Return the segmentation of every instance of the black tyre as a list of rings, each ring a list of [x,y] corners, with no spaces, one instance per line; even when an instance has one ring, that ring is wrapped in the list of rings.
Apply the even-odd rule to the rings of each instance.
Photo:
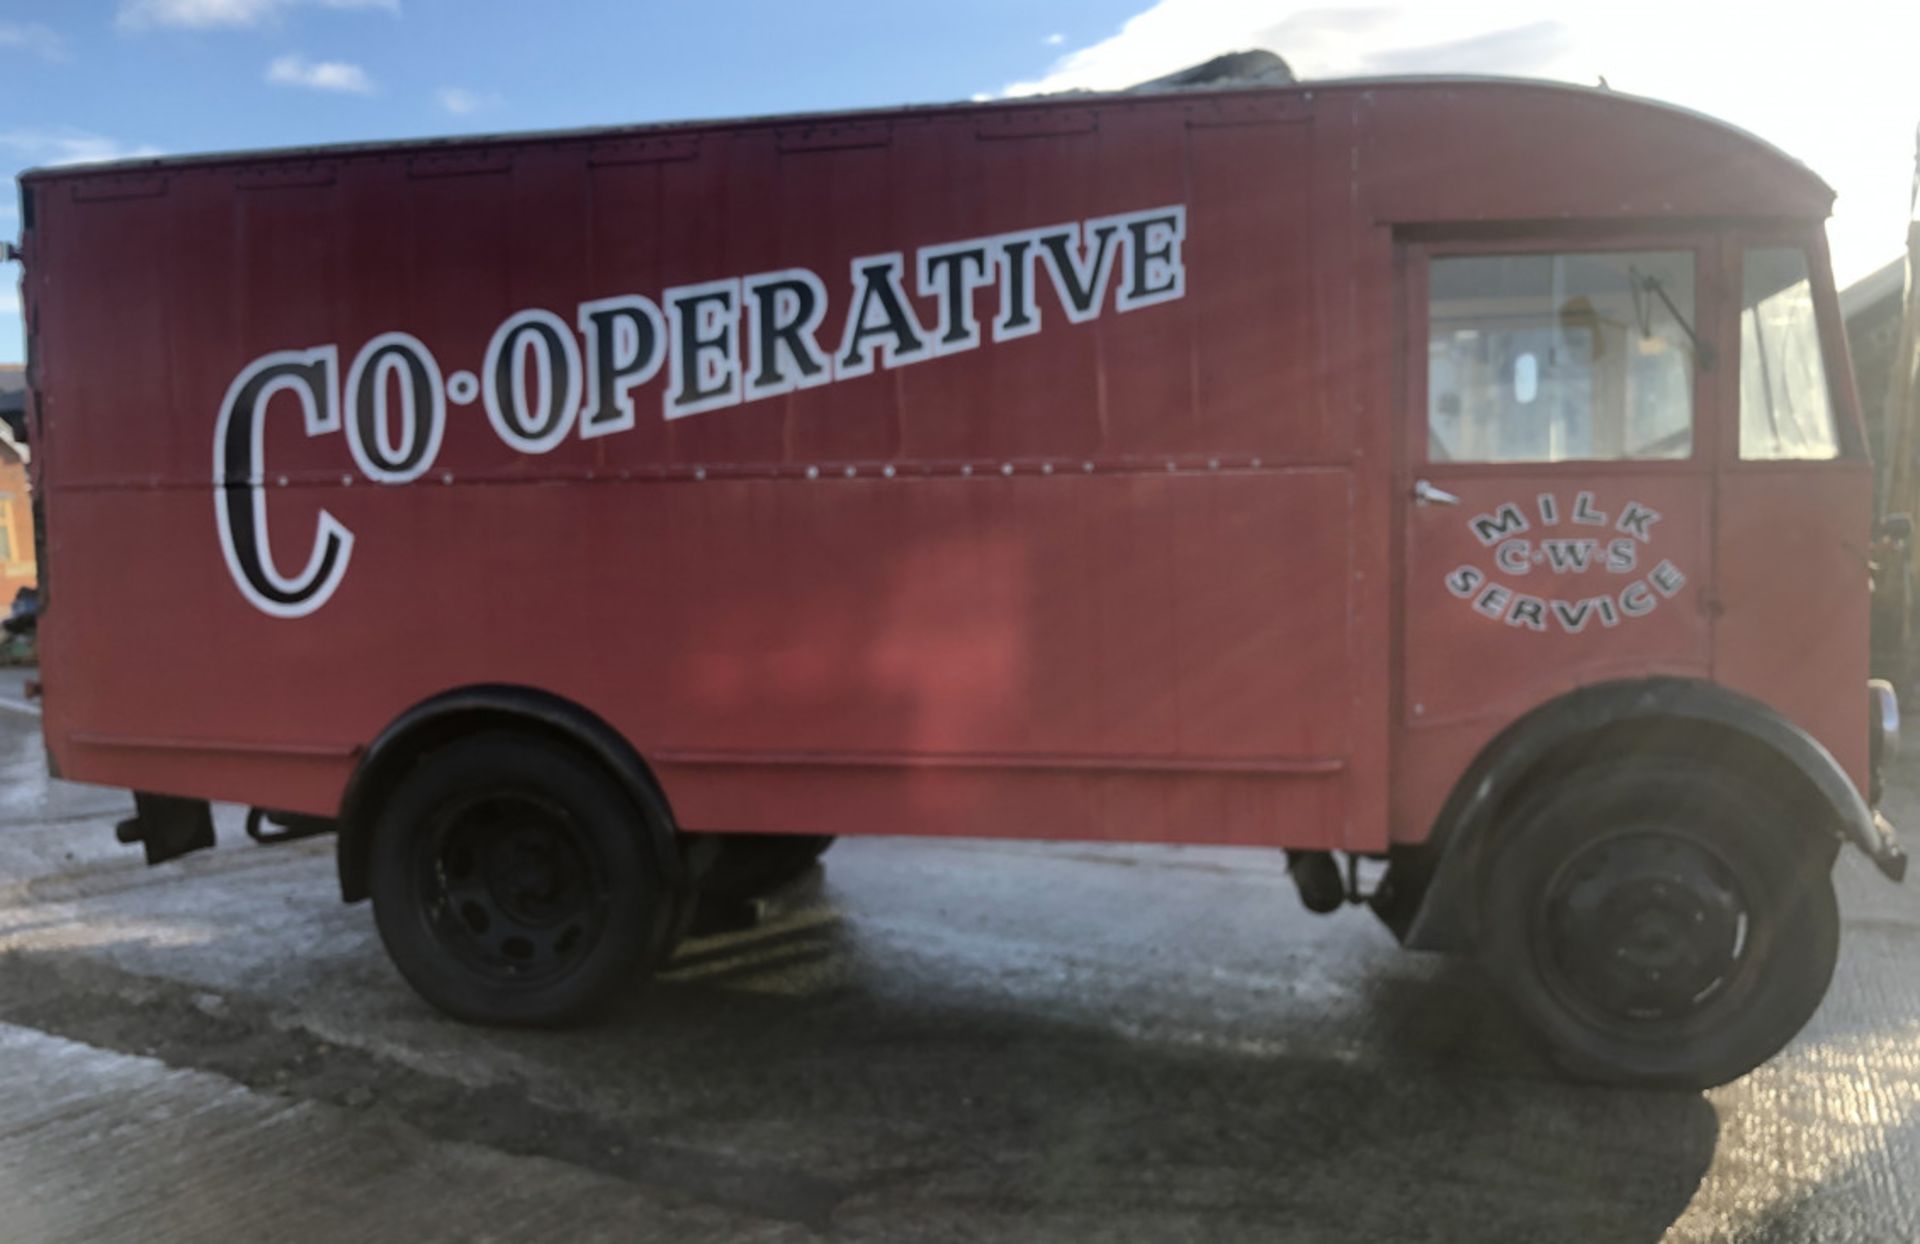
[[[674,905],[647,844],[652,827],[618,783],[591,760],[555,741],[496,731],[455,742],[427,756],[399,783],[379,815],[371,848],[370,888],[378,929],[394,965],[425,1000],[458,1019],[485,1024],[551,1026],[582,1020],[601,1010],[663,953]]]
[[[1736,1079],[1772,1056],[1802,1028],[1824,997],[1838,953],[1839,919],[1830,874],[1835,849],[1811,827],[1790,823],[1780,802],[1752,785],[1706,767],[1669,762],[1626,761],[1596,764],[1574,772],[1524,803],[1502,829],[1483,876],[1482,959],[1563,1068],[1582,1079],[1647,1087],[1702,1089]]]
[[[701,894],[724,900],[743,901],[763,896],[805,873],[835,841],[834,835],[730,834],[718,836],[717,854],[697,882]]]

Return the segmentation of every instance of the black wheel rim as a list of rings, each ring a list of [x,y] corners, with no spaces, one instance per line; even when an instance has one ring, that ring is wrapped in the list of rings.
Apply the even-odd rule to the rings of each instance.
[[[568,810],[529,791],[501,791],[473,797],[445,807],[418,839],[413,862],[426,924],[440,946],[471,971],[493,984],[527,986],[551,983],[573,971],[595,946],[605,925],[609,901],[605,871],[588,836]]]
[[[1667,830],[1639,830],[1600,836],[1572,853],[1553,874],[1536,903],[1533,934],[1537,961],[1548,986],[1567,1005],[1590,1022],[1625,1035],[1659,1040],[1687,1034],[1711,1021],[1713,1011],[1744,989],[1755,954],[1754,879],[1710,841]]]

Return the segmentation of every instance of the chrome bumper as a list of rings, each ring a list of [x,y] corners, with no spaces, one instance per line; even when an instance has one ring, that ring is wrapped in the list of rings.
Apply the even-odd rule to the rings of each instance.
[[[1896,829],[1877,809],[1873,814],[1873,827],[1879,841],[1877,847],[1868,849],[1867,853],[1879,870],[1891,880],[1897,883],[1904,881],[1907,865],[1907,856],[1898,841]]]
[[[1871,792],[1873,805],[1872,826],[1876,843],[1862,846],[1884,875],[1897,882],[1904,879],[1907,857],[1900,845],[1894,827],[1878,809],[1888,762],[1899,754],[1901,743],[1900,730],[1901,724],[1898,697],[1891,683],[1876,678],[1868,683],[1869,701]]]
[[[1872,679],[1868,681],[1872,757],[1876,765],[1899,754],[1901,722],[1898,697],[1891,683],[1882,679]]]

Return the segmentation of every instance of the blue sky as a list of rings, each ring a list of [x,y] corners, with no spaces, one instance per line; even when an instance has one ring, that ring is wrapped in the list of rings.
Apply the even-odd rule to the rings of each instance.
[[[1141,0],[970,0],[962,5],[889,2],[610,0],[0,0],[0,178],[26,167],[66,160],[468,132],[529,129],[967,98],[1046,71],[1065,45],[1087,45],[1116,31]],[[13,268],[0,269],[0,361],[18,361],[23,351]],[[18,232],[14,186],[0,181],[0,237]]]
[[[1455,0],[1410,4],[1348,0],[625,0],[0,0],[0,179],[28,166],[76,159],[890,104],[1131,83],[1240,47],[1276,49],[1306,78],[1385,72],[1512,73],[1610,85],[1688,105],[1747,126],[1812,165],[1842,194],[1832,229],[1837,275],[1844,284],[1899,253],[1916,123],[1920,123],[1920,5],[1834,0],[1729,22],[1720,6],[1613,0],[1604,5],[1536,0]],[[13,271],[0,270],[0,361],[18,361],[22,346]],[[18,231],[11,180],[0,180],[0,237]]]

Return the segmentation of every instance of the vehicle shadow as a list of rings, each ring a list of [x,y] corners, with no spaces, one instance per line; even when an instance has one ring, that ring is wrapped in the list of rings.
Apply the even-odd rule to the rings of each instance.
[[[628,1061],[612,1074],[653,1139],[753,1153],[770,1168],[801,1170],[842,1190],[824,1220],[836,1238],[1209,1239],[1658,1240],[1688,1205],[1715,1152],[1718,1118],[1705,1096],[1600,1090],[1563,1082],[1542,1060],[1470,965],[1428,960],[1362,991],[1369,1037],[1363,1049],[1324,1029],[1263,1033],[1143,1024],[1120,998],[1093,1024],[1004,997],[921,980],[866,947],[858,923],[816,914],[689,945],[661,978],[595,1037],[563,1037],[621,1049]]]
[[[137,946],[44,947],[0,957],[0,1019],[229,1076],[262,1091],[377,1111],[448,1140],[555,1159],[703,1203],[797,1224],[833,1240],[1460,1240],[1658,1240],[1687,1208],[1719,1142],[1720,1120],[1705,1096],[1589,1089],[1556,1078],[1470,965],[1391,952],[1340,968],[1360,983],[1331,1001],[1307,987],[1258,999],[1205,963],[1206,938],[1171,944],[1158,968],[1127,972],[1056,945],[1033,952],[935,944],[980,931],[941,911],[901,933],[885,909],[844,916],[832,902],[803,900],[754,927],[696,940],[602,1024],[566,1032],[480,1030],[438,1018],[380,961],[362,909],[338,907],[304,885],[322,858],[290,871],[279,910],[296,915],[311,957],[261,956],[257,973],[212,1002],[181,955],[218,963],[246,953],[246,926],[211,921],[168,965]],[[151,927],[205,904],[194,884],[139,894]]]

